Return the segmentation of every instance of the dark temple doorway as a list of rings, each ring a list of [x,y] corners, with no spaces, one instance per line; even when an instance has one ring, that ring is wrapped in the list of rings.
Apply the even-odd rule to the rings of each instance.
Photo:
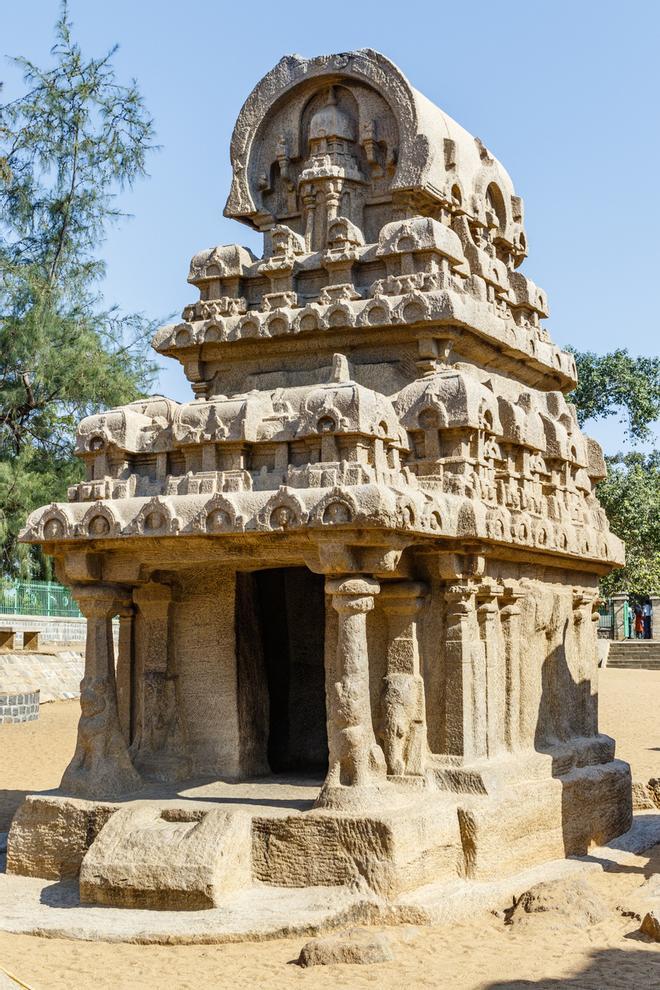
[[[237,611],[236,620],[239,687],[239,712],[245,764],[255,772],[292,773],[326,773],[328,758],[325,697],[324,646],[325,609],[324,578],[304,568],[271,569],[237,575]]]

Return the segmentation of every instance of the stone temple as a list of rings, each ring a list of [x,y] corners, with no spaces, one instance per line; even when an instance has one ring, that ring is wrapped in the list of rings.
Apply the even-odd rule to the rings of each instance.
[[[288,55],[258,83],[239,114],[231,145],[233,180],[224,214],[264,234],[262,258],[237,245],[213,247],[194,255],[188,279],[200,297],[184,308],[182,322],[158,330],[152,346],[181,363],[195,395],[184,405],[156,395],[82,420],[76,445],[87,479],[69,490],[69,501],[33,512],[22,536],[54,556],[60,580],[71,586],[89,625],[77,745],[57,795],[28,797],[15,818],[9,842],[9,872],[47,877],[77,877],[83,902],[132,907],[208,908],[237,888],[362,885],[386,900],[437,881],[502,877],[541,861],[582,852],[629,829],[631,818],[630,772],[614,755],[614,740],[598,732],[595,611],[599,577],[621,563],[624,553],[593,493],[606,471],[599,445],[581,433],[565,394],[576,385],[574,358],[553,344],[542,322],[549,312],[546,294],[518,270],[527,253],[522,202],[505,170],[486,147],[415,90],[391,61],[371,49],[310,59]]]

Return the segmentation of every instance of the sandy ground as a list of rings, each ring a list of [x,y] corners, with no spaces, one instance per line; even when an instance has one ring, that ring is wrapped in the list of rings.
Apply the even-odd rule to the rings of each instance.
[[[605,921],[584,929],[548,915],[535,916],[523,926],[505,926],[501,918],[480,914],[469,923],[440,928],[398,928],[387,931],[395,952],[395,961],[365,967],[335,966],[303,970],[293,964],[304,938],[222,946],[150,946],[79,942],[0,933],[0,966],[34,990],[178,990],[241,987],[268,990],[332,988],[442,988],[446,990],[514,990],[523,987],[590,990],[653,990],[660,988],[660,947],[635,934],[640,923],[617,910],[646,878],[660,871],[660,846],[618,869],[593,880],[609,907]],[[61,702],[43,706],[38,723],[0,727],[0,822],[10,817],[25,792],[55,788],[74,747],[78,702]],[[631,762],[635,780],[660,775],[660,722],[657,705],[660,689],[660,671],[601,671],[600,728],[618,738],[617,755]]]
[[[613,736],[617,740],[616,756],[630,762],[634,779],[645,782],[651,777],[660,777],[660,670],[629,670],[612,668],[600,671],[599,724],[602,731]]]
[[[0,831],[7,830],[15,811],[20,804],[26,792],[32,793],[57,788],[64,770],[75,749],[79,700],[46,703],[40,707],[39,720],[29,723],[0,725]]]

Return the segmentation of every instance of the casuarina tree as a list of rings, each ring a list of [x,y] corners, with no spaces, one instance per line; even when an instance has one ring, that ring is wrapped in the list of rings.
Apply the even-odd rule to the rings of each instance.
[[[47,559],[18,545],[17,536],[29,510],[47,501],[65,498],[67,486],[80,478],[79,464],[72,455],[77,421],[90,412],[133,400],[148,388],[155,370],[148,357],[148,341],[153,327],[142,314],[127,314],[106,303],[100,291],[105,267],[100,253],[109,226],[122,218],[117,198],[122,189],[145,175],[146,157],[153,147],[154,127],[135,82],[120,83],[114,66],[115,46],[98,58],[85,55],[72,36],[72,26],[65,2],[56,26],[51,65],[44,69],[22,57],[13,60],[23,71],[24,93],[0,106],[0,511],[1,570],[5,573],[47,577]]]

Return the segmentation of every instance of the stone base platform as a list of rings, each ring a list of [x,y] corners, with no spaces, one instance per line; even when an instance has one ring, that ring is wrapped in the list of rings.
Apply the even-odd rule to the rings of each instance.
[[[480,911],[501,909],[536,883],[571,876],[588,876],[591,872],[635,866],[634,856],[660,842],[660,813],[636,815],[630,831],[603,847],[592,847],[589,856],[551,861],[520,872],[508,878],[485,882],[460,879],[429,884],[389,902],[371,893],[339,886],[295,889],[256,883],[251,888],[228,895],[221,907],[198,911],[152,911],[82,905],[76,881],[47,881],[35,878],[0,874],[0,931],[74,939],[149,944],[210,944],[243,941],[254,941],[293,936],[307,937],[351,924],[443,924],[461,921]]]
[[[268,887],[300,890],[337,887],[394,904],[399,897],[434,883],[496,881],[543,862],[569,855],[580,855],[628,830],[632,819],[629,766],[619,760],[575,768],[559,777],[540,777],[538,754],[530,756],[537,773],[518,763],[519,779],[512,782],[513,766],[501,766],[484,793],[463,793],[434,789],[432,779],[424,789],[400,788],[393,781],[379,797],[378,808],[347,811],[314,808],[320,780],[276,777],[240,782],[213,780],[168,789],[161,785],[149,787],[121,802],[88,801],[59,794],[28,796],[14,818],[8,840],[7,873],[56,881],[78,880],[81,903],[127,909],[202,911],[220,907],[242,892]],[[474,768],[467,779],[481,779]]]

